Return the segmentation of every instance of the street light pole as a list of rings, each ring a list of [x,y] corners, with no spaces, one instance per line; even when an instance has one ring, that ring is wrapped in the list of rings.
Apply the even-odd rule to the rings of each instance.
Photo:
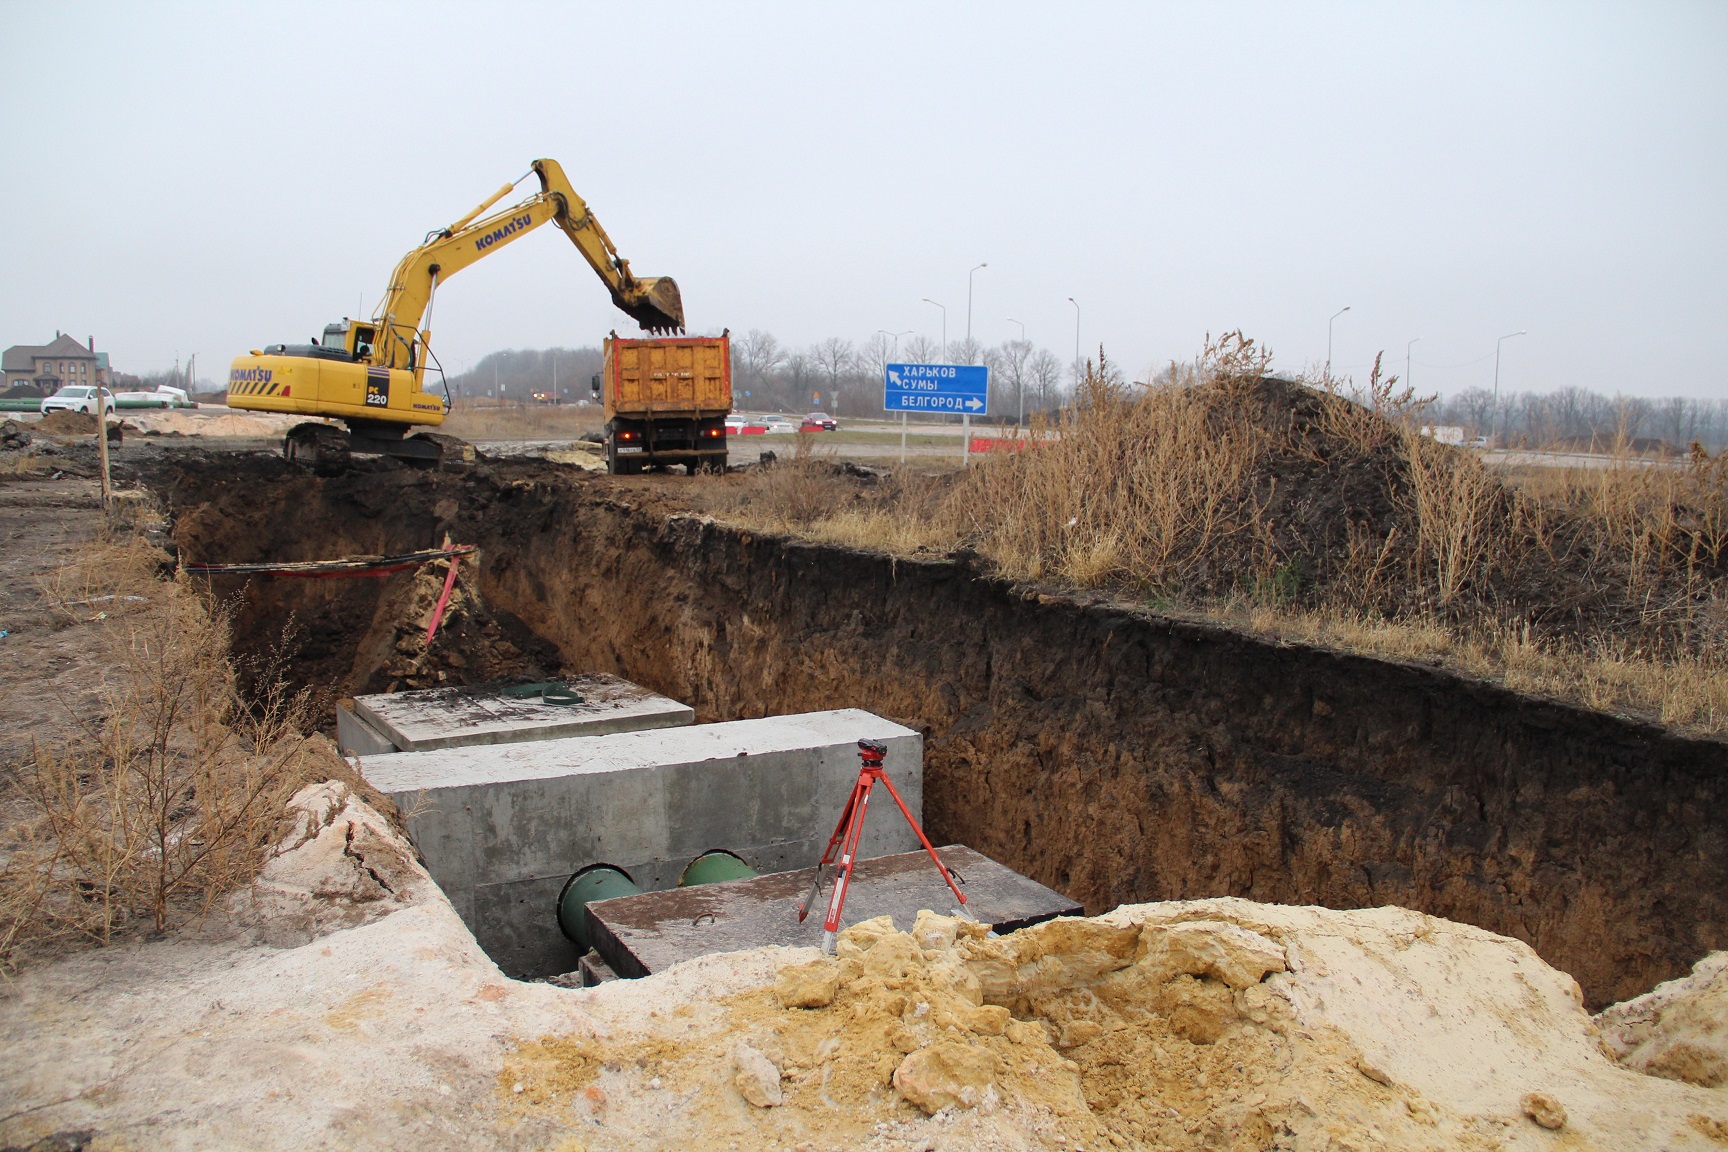
[[[1017,430],[1023,425],[1024,403],[1024,365],[1016,372],[1017,384]],[[1008,322],[1018,324],[1021,330],[1021,345],[1026,344],[1025,323],[1013,318],[1008,318]]]
[[[900,332],[891,332],[879,329],[876,333],[890,336],[893,342],[891,356],[892,361],[898,361],[898,336],[908,334],[913,330],[907,330]],[[901,463],[904,464],[906,456],[907,423],[908,419],[906,410],[901,411],[902,421]]]
[[[942,349],[940,355],[945,362],[946,358],[946,311],[945,306],[929,298],[923,298],[923,302],[934,305],[940,309],[942,313]]]
[[[891,354],[892,358],[897,361],[898,357],[897,344],[899,335],[909,334],[914,330],[906,330],[899,332],[893,332],[878,329],[876,333],[890,336],[893,342],[893,350]]]
[[[1528,333],[1524,330],[1504,335],[1497,339],[1495,359],[1494,388],[1493,392],[1496,408],[1498,404],[1498,390],[1500,370],[1500,355],[1501,345],[1505,339],[1521,336]]]
[[[988,267],[987,263],[982,263],[970,270],[968,276],[967,336],[968,364],[972,362],[973,355],[972,334],[972,324],[973,279],[976,271]]]
[[[1075,356],[1076,386],[1078,386],[1081,377],[1080,340],[1081,307],[1073,297],[1068,297],[1068,302],[1074,306],[1076,311],[1075,328]]]
[[[1331,377],[1331,370],[1333,343],[1333,324],[1337,317],[1351,310],[1350,306],[1346,306],[1329,318],[1328,326],[1328,342],[1325,366],[1325,374],[1328,381]]]
[[[1410,353],[1414,343],[1419,341],[1421,337],[1411,339],[1407,344],[1406,367],[1406,372],[1404,380],[1406,387],[1410,387],[1411,375],[1411,358]]]

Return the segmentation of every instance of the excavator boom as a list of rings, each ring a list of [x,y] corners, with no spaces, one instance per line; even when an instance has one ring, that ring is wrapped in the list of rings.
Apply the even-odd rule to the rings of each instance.
[[[559,163],[549,159],[538,159],[530,169],[540,178],[540,192],[501,212],[482,215],[516,186],[506,185],[456,223],[436,233],[398,262],[376,316],[380,326],[379,352],[390,367],[409,367],[413,359],[411,345],[438,285],[457,272],[550,220],[557,224],[605,284],[615,305],[651,334],[683,332],[685,324],[680,292],[671,277],[637,279],[583,199],[570,186]]]

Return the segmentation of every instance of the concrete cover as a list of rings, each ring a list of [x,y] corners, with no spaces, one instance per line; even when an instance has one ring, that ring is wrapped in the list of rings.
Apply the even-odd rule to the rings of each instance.
[[[397,749],[409,751],[633,731],[693,724],[695,715],[691,707],[614,676],[588,673],[560,680],[582,698],[580,703],[565,705],[543,703],[538,698],[518,699],[504,695],[497,687],[454,687],[356,697],[354,702],[355,714],[390,739]]]
[[[641,977],[699,956],[771,945],[820,946],[833,877],[830,873],[808,917],[800,924],[795,908],[810,890],[814,869],[803,870],[600,901],[589,905],[598,953],[619,976]],[[1081,905],[969,848],[953,845],[937,849],[967,898],[969,915],[1002,934],[1061,915],[1083,916]],[[882,915],[891,916],[897,928],[910,932],[921,908],[952,915],[957,903],[925,851],[859,861],[842,913],[841,928]]]
[[[603,861],[622,867],[647,891],[671,888],[688,860],[711,848],[728,848],[761,872],[783,872],[816,864],[859,772],[858,738],[886,742],[885,767],[912,812],[921,818],[922,740],[921,734],[861,710],[850,709],[661,730],[398,754],[361,761],[366,778],[401,808],[428,867],[488,953],[512,976],[540,976],[572,971],[578,955],[557,929],[553,906],[564,883],[579,867]],[[860,853],[871,858],[915,849],[918,841],[882,787],[873,796]]]
[[[346,755],[368,756],[394,754],[400,751],[389,738],[371,725],[344,702],[336,708],[338,748]]]

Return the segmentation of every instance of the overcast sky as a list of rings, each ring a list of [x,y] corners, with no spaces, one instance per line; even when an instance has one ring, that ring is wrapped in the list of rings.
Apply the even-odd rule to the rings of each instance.
[[[971,329],[986,344],[1026,334],[1067,360],[1079,338],[1139,373],[1196,351],[1205,335],[1241,327],[1292,369],[1323,362],[1334,312],[1334,369],[1363,376],[1377,350],[1402,374],[1409,339],[1416,385],[1449,392],[1493,382],[1495,339],[1506,332],[1501,387],[1728,397],[1728,4],[853,4],[117,5],[0,1],[0,38],[8,47],[0,113],[7,176],[0,184],[0,346],[91,334],[121,370],[148,371],[197,352],[202,376],[224,377],[227,359],[266,342],[304,341],[330,320],[373,308],[399,256],[544,155],[559,160],[638,274],[676,277],[693,331],[766,329],[793,343],[909,329],[938,338],[942,301],[950,340],[966,331],[968,270],[977,263]],[[439,294],[433,344],[452,370],[496,348],[594,344],[610,329],[637,334],[563,237],[548,227],[466,271]]]

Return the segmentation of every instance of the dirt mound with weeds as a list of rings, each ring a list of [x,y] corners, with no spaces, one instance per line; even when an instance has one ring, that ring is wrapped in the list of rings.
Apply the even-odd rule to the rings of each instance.
[[[97,428],[95,415],[60,409],[47,414],[33,426],[35,430],[45,435],[56,436],[64,436],[93,435]]]
[[[514,622],[494,614],[479,592],[481,564],[477,553],[458,558],[459,574],[436,630],[428,641],[428,630],[448,577],[449,561],[437,561],[424,565],[409,578],[398,578],[383,593],[368,630],[360,644],[346,683],[352,694],[394,692],[399,690],[541,680],[558,673],[562,661],[555,647]]]

